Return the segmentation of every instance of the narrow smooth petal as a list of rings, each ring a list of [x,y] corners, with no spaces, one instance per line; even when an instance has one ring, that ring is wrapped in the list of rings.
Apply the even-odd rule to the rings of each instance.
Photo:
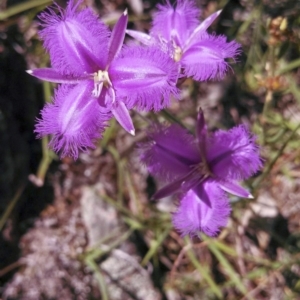
[[[207,127],[205,121],[203,112],[201,108],[200,109],[197,118],[196,129],[196,133],[198,141],[200,152],[202,156],[202,159],[206,157],[206,143]]]
[[[128,16],[127,9],[126,9],[119,19],[118,21],[114,27],[110,38],[108,52],[108,57],[106,66],[107,70],[109,66],[115,57],[117,56],[121,49],[123,44],[128,20]]]
[[[186,51],[190,44],[191,43],[192,43],[195,37],[200,37],[198,36],[205,32],[207,32],[206,31],[219,15],[221,14],[222,10],[219,10],[211,15],[203,21],[200,25],[196,27],[188,39],[185,43],[184,48],[183,46],[183,51]]]
[[[71,156],[76,159],[80,151],[85,151],[89,148],[94,148],[94,140],[100,137],[102,132],[106,126],[106,122],[111,116],[108,114],[101,114],[98,103],[95,98],[91,97],[93,87],[92,83],[87,82],[83,82],[76,85],[61,85],[55,95],[55,99],[53,104],[49,104],[45,106],[41,113],[42,117],[38,122],[35,132],[37,132],[39,137],[49,134],[53,135],[49,144],[55,152],[61,151],[61,156]]]
[[[178,229],[183,236],[188,235],[193,236],[197,236],[200,231],[210,236],[214,236],[219,232],[220,228],[226,225],[230,211],[230,207],[227,199],[223,191],[212,181],[205,181],[204,183],[199,185],[195,188],[188,191],[181,200],[177,211],[173,216],[173,221],[174,227]]]
[[[152,200],[158,200],[165,197],[169,196],[178,192],[181,190],[182,190],[182,185],[185,183],[190,181],[194,176],[195,175],[191,172],[179,178],[167,185],[162,188],[158,191],[152,196]],[[191,188],[195,187],[193,186],[189,187]]]
[[[126,98],[126,106],[130,108],[136,106],[137,109],[144,110],[153,110],[157,111],[165,107],[169,104],[171,94],[178,96],[178,90],[176,86],[179,71],[178,66],[169,56],[157,48],[153,47],[132,46],[130,47],[126,47],[122,52],[120,57],[113,61],[109,73],[115,89],[118,96]]]
[[[81,10],[77,9],[81,1],[77,2],[70,0],[65,11],[60,10],[61,15],[57,15],[55,11],[50,9],[47,13],[43,13],[39,16],[42,22],[41,25],[45,28],[38,33],[44,41],[45,48],[49,51],[51,60],[52,66],[57,69],[62,73],[71,74],[81,74],[85,72],[91,73],[96,71],[104,65],[106,59],[108,42],[108,30],[104,24],[100,22],[95,14],[89,8]]]
[[[174,180],[187,174],[191,171],[191,166],[196,165],[200,160],[197,146],[192,135],[188,134],[185,130],[177,125],[165,128],[166,127],[154,127],[153,131],[148,133],[149,139],[146,143],[140,144],[141,159],[144,164],[146,164],[150,173],[165,181]]]
[[[71,76],[65,75],[63,75],[55,70],[56,69],[48,68],[39,68],[41,69],[28,70],[27,73],[42,80],[44,80],[55,83],[59,83],[74,84],[78,83],[80,80],[84,80],[88,79],[88,76],[84,77],[77,77],[75,78]]]
[[[187,38],[191,32],[199,23],[198,19],[200,14],[200,10],[195,6],[195,1],[185,0],[178,0],[175,7],[172,6],[168,0],[166,5],[158,5],[158,12],[155,13],[153,19],[153,26],[151,30],[151,35],[161,37],[168,41],[174,40],[178,46],[182,47],[184,42]]]
[[[135,135],[135,131],[133,123],[128,110],[125,105],[122,101],[115,101],[117,102],[113,103],[111,110],[112,110],[112,113],[116,119],[124,129],[128,132],[133,135]]]
[[[218,130],[212,135],[208,141],[208,146],[207,159],[212,171],[218,178],[226,180],[236,180],[247,179],[262,167],[262,162],[260,158],[258,145],[255,142],[255,138],[244,125],[239,125],[228,131]]]
[[[133,30],[126,30],[126,33],[133,38],[143,44],[148,46],[155,42],[154,41],[153,38],[149,35],[148,34]]]
[[[201,81],[212,79],[219,79],[223,78],[225,74],[229,67],[228,62],[227,64],[226,59],[230,58],[235,59],[239,53],[240,45],[233,41],[229,43],[226,42],[226,37],[222,36],[212,36],[205,34],[185,52],[182,57],[181,62],[185,76],[192,77],[196,80]]]
[[[245,189],[239,185],[232,182],[226,181],[222,181],[218,182],[219,187],[225,191],[236,196],[251,199],[253,199],[253,196]]]

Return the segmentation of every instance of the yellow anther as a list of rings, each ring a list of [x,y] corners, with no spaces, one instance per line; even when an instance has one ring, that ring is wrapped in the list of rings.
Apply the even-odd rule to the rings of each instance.
[[[179,46],[175,46],[174,53],[174,60],[177,62],[181,60],[182,54],[182,50]]]
[[[94,74],[94,82],[97,83],[104,82],[102,83],[106,86],[111,86],[112,84],[110,80],[108,72],[106,71],[105,71],[100,70],[95,73]]]

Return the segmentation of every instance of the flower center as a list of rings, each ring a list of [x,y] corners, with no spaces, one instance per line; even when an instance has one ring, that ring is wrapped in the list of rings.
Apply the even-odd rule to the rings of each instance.
[[[196,172],[201,174],[203,177],[203,179],[205,179],[209,177],[214,177],[214,175],[209,166],[207,162],[208,161],[203,161],[201,162],[195,166],[195,170]]]
[[[103,87],[111,87],[112,85],[112,83],[109,77],[108,71],[104,71],[100,70],[93,74],[94,84],[93,96],[95,97],[99,97]]]

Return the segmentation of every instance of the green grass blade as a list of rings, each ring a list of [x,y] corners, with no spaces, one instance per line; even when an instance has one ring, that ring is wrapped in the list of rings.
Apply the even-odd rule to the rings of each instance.
[[[215,256],[223,267],[227,274],[230,278],[235,284],[238,289],[244,294],[246,294],[247,290],[240,278],[232,266],[226,258],[218,248],[216,244],[212,243],[208,243],[208,247],[210,250]],[[203,240],[207,240],[206,236]]]
[[[6,20],[7,19],[15,15],[34,8],[45,5],[49,5],[53,2],[50,0],[31,0],[33,1],[28,1],[24,3],[17,4],[13,6],[8,8],[0,13],[0,21]]]
[[[109,300],[109,297],[105,281],[105,279],[99,267],[95,261],[91,259],[86,259],[86,261],[85,261],[88,267],[93,271],[96,278],[98,282],[101,295],[101,299],[105,300]]]
[[[171,229],[171,226],[167,227],[165,231],[164,231],[160,234],[158,239],[153,241],[152,242],[150,248],[143,259],[141,263],[142,266],[145,266],[153,256],[157,253],[158,249],[165,239],[169,233]]]
[[[287,64],[282,68],[278,71],[279,75],[281,75],[290,71],[291,71],[296,68],[300,67],[300,58],[295,60],[294,60],[291,62]]]

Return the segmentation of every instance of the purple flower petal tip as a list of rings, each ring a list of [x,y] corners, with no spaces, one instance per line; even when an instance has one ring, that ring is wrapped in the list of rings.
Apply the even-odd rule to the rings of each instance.
[[[113,60],[119,53],[122,47],[125,35],[128,19],[127,9],[126,9],[119,19],[114,27],[110,38],[109,45],[108,53],[108,57],[106,65],[106,69],[110,65]]]
[[[153,40],[151,36],[145,33],[133,30],[128,30],[127,28],[126,32],[127,34],[136,40],[145,45],[149,46]]]
[[[69,75],[64,75],[60,73],[54,69],[50,68],[38,68],[40,69],[36,69],[27,71],[27,73],[37,78],[55,83],[60,83],[75,84],[79,82],[80,80],[84,80],[88,77],[84,76],[80,78],[75,78]]]
[[[225,191],[229,193],[237,196],[240,197],[251,199],[253,199],[253,196],[249,193],[250,192],[239,185],[234,183],[235,182],[221,182],[220,180],[219,185],[219,187]]]
[[[188,39],[185,43],[185,47],[186,47],[191,43],[192,43],[194,38],[198,35],[202,33],[205,33],[206,31],[220,14],[221,14],[222,10],[219,10],[211,15],[202,22],[201,23],[201,24],[196,27],[191,34]]]
[[[112,107],[112,112],[116,119],[124,129],[128,132],[133,135],[135,135],[135,131],[133,123],[129,113],[128,110],[123,102],[115,103],[117,102],[115,102]]]

